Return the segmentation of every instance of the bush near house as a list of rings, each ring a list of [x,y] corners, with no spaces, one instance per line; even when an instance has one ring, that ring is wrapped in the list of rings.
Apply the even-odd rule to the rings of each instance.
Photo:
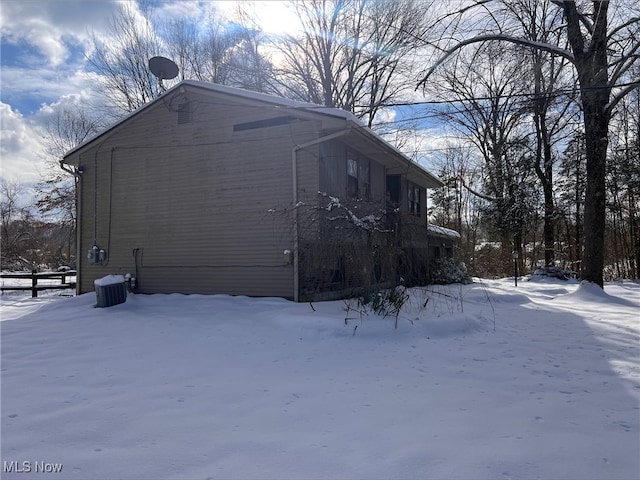
[[[467,283],[471,283],[471,280],[468,274],[466,264],[462,261],[452,258],[434,258],[430,260],[430,267],[429,271],[430,283],[435,284]]]

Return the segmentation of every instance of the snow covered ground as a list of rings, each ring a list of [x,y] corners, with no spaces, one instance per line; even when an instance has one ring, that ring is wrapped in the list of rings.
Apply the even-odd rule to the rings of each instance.
[[[402,314],[396,331],[393,320],[370,316],[345,322],[344,302],[296,304],[283,300],[224,296],[130,295],[125,304],[98,309],[94,293],[72,298],[1,298],[1,392],[2,478],[93,479],[337,479],[341,478],[464,479],[640,479],[640,283],[608,284],[604,292],[592,286],[560,281],[518,282],[503,280],[412,290],[411,304]]]

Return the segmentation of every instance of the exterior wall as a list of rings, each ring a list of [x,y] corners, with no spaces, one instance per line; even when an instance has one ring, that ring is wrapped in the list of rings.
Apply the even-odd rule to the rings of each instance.
[[[370,167],[370,182],[371,188],[370,203],[380,204],[384,202],[386,197],[385,182],[386,173],[383,165],[371,159],[348,147],[343,143],[338,140],[333,140],[322,144],[320,148],[320,160],[319,164],[320,172],[320,191],[338,198],[343,202],[347,201],[347,158],[351,157],[368,160]]]
[[[295,121],[280,125],[234,129],[234,125],[250,123],[282,114],[271,108],[235,103],[228,99],[188,92],[184,96],[174,99],[176,103],[159,102],[104,135],[92,148],[80,150],[78,161],[83,170],[80,182],[80,213],[79,257],[94,245],[107,251],[107,260],[101,264],[90,264],[84,257],[80,262],[80,293],[93,290],[93,280],[108,274],[132,274],[138,278],[140,293],[217,293],[293,297],[293,269],[282,252],[293,247],[289,206],[292,202],[292,149],[296,145],[317,137],[320,126],[316,121]],[[318,191],[317,147],[299,152],[298,183],[301,194]],[[175,104],[189,102],[187,123],[184,119]]]
[[[439,258],[452,258],[455,244],[455,242],[452,238],[436,235],[429,235],[429,257],[434,259]]]
[[[93,291],[93,280],[108,274],[131,274],[137,278],[140,293],[219,293],[294,298],[294,268],[284,250],[294,250],[294,218],[298,218],[301,298],[315,298],[328,280],[331,290],[361,288],[413,269],[413,262],[426,263],[426,189],[421,188],[421,215],[410,215],[407,195],[410,184],[407,176],[421,183],[430,178],[400,171],[400,209],[404,232],[413,232],[401,241],[381,232],[371,233],[355,227],[344,231],[327,221],[326,201],[318,192],[338,198],[361,218],[372,213],[378,215],[387,207],[387,173],[399,171],[396,158],[368,137],[345,133],[348,122],[339,116],[321,115],[276,104],[264,103],[251,95],[242,97],[188,86],[174,90],[70,155],[65,161],[82,168],[79,184],[79,292]],[[352,157],[369,160],[369,199],[348,199],[347,159]],[[105,262],[92,264],[83,256],[94,244],[108,253]],[[292,165],[294,150],[298,188],[294,206]],[[340,136],[328,141],[319,140],[326,135]],[[311,147],[302,145],[318,140]]]
[[[387,167],[336,139],[320,146],[319,177],[320,193],[336,198],[360,219],[372,214],[383,219],[374,233],[357,227],[352,220],[336,220],[347,215],[344,210],[334,209],[329,212],[320,207],[318,217],[321,234],[317,242],[304,242],[301,254],[301,298],[306,299],[339,297],[373,285],[395,283],[401,275],[406,282],[416,284],[426,279],[428,272],[426,214],[426,189],[410,182],[404,174],[396,175],[399,201],[395,204],[390,204],[387,188]],[[349,199],[348,170],[347,163],[350,158],[369,162],[370,195],[368,199]],[[414,186],[419,188],[420,215],[411,214],[408,198],[409,189]],[[321,199],[320,206],[326,205],[330,200]]]
[[[401,196],[401,201],[399,207],[401,219],[401,231],[400,235],[403,239],[405,245],[420,248],[427,248],[426,209],[427,202],[426,195],[426,189],[417,185],[403,177],[401,183],[402,187]],[[420,205],[420,213],[418,215],[410,211],[410,204],[409,195],[411,190],[416,187],[419,189]]]
[[[370,170],[371,192],[369,201],[350,202],[347,193],[347,157],[367,158],[347,147],[339,141],[333,141],[322,146],[320,150],[320,190],[330,195],[340,199],[342,203],[350,205],[359,216],[363,217],[371,213],[380,215],[380,211],[386,208],[386,219],[388,223],[388,227],[399,231],[399,235],[407,246],[427,248],[426,212],[427,202],[427,189],[408,180],[405,175],[395,175],[400,177],[399,203],[394,204],[390,203],[387,188],[387,170],[383,165],[370,159]],[[420,215],[410,213],[409,202],[409,190],[415,186],[419,189],[420,203]]]

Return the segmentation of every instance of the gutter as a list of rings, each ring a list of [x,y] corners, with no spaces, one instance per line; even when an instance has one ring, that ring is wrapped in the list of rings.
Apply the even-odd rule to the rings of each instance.
[[[351,132],[350,126],[349,128],[327,135],[293,147],[292,152],[293,193],[293,233],[294,237],[293,254],[294,280],[294,301],[299,303],[299,233],[298,210],[298,183],[297,166],[298,162],[297,151],[337,138],[341,137]]]

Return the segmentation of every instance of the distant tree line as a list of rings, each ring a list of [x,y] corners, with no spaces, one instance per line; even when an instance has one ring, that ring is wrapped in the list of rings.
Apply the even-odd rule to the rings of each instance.
[[[439,59],[420,82],[426,91],[432,90],[441,98],[455,101],[441,109],[441,116],[455,128],[472,147],[468,155],[452,155],[444,163],[442,174],[455,177],[448,181],[455,201],[469,193],[476,197],[477,214],[484,221],[469,223],[493,231],[489,236],[502,243],[503,263],[494,274],[502,275],[509,271],[509,249],[517,252],[521,268],[562,263],[579,272],[582,278],[601,285],[605,277],[638,277],[640,255],[637,218],[638,154],[638,92],[640,73],[640,19],[637,5],[621,1],[612,9],[607,1],[582,2],[543,0],[478,2],[464,11],[455,12],[444,24]],[[461,15],[474,11],[482,29],[470,32],[459,30]],[[447,210],[450,193],[441,194],[440,214]],[[475,250],[465,252],[472,264],[479,260]],[[543,254],[537,250],[540,243],[545,246]]]
[[[640,8],[636,2],[533,0],[477,0],[466,5],[414,0],[306,0],[288,2],[301,24],[298,34],[275,35],[262,32],[250,4],[240,3],[233,20],[222,18],[213,6],[204,18],[174,18],[159,22],[150,3],[138,8],[126,2],[112,19],[109,37],[93,36],[89,64],[101,81],[98,91],[103,104],[99,114],[88,106],[65,110],[52,120],[47,133],[50,156],[56,164],[64,151],[87,139],[105,125],[145,104],[179,80],[190,79],[213,82],[348,110],[418,161],[426,159],[418,151],[408,151],[422,117],[436,117],[457,136],[448,147],[427,156],[447,185],[432,195],[431,221],[462,233],[458,254],[477,276],[512,274],[512,252],[516,250],[523,273],[537,266],[558,264],[582,273],[582,277],[600,284],[604,278],[640,276],[640,234],[638,229],[640,142],[638,83],[640,76]],[[58,169],[41,187],[40,210],[73,223],[74,177]],[[161,85],[148,69],[147,60],[156,54],[170,57],[179,65],[179,78]],[[389,122],[380,116],[398,105],[411,105],[416,117]]]
[[[26,200],[27,196],[19,183],[2,180],[0,184],[0,242],[2,247],[0,251],[0,262],[3,270],[16,271],[38,269],[47,269],[52,267],[73,266],[75,255],[75,226],[73,222],[66,222],[61,219],[48,220],[39,215],[36,209]]]

